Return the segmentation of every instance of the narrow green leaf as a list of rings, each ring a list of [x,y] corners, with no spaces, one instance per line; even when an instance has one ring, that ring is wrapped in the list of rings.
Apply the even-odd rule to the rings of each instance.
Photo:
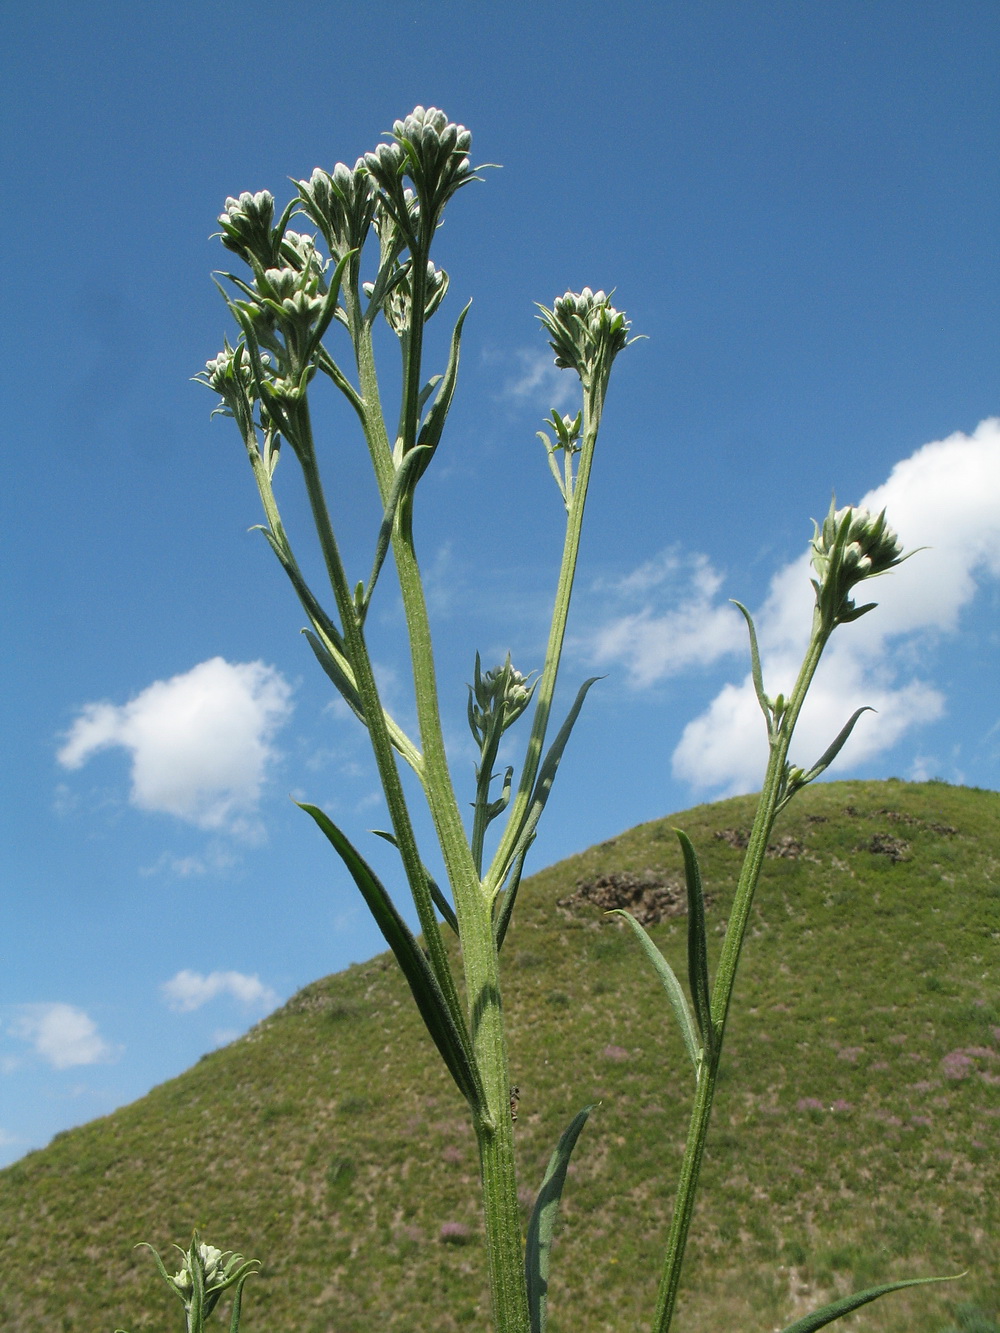
[[[494,924],[494,934],[497,952],[502,948],[514,907],[526,857],[534,839],[529,839],[521,852],[516,858],[507,881],[507,888],[498,895],[499,907]]]
[[[440,382],[436,395],[420,429],[416,445],[428,448],[428,452],[417,474],[416,480],[422,475],[439,443],[456,388],[462,328],[471,306],[470,301],[459,315],[453,332],[446,371]]]
[[[867,711],[876,711],[870,706],[864,706],[856,710],[831,744],[813,767],[801,776],[799,780],[790,787],[778,809],[782,808],[796,791],[814,780],[833,762],[847,741],[861,715]]]
[[[673,830],[680,841],[684,860],[688,906],[688,959],[689,981],[694,1010],[704,1047],[710,1054],[714,1047],[714,1033],[711,1016],[704,901],[700,871],[695,850],[690,840],[682,830]]]
[[[230,1324],[230,1333],[238,1333],[240,1323],[243,1289],[248,1277],[259,1270],[259,1264],[254,1260],[245,1266],[246,1271],[241,1270],[240,1276],[236,1280]]]
[[[334,316],[337,306],[344,272],[349,262],[358,253],[352,250],[345,253],[339,261],[330,279],[327,293],[319,317],[304,350],[303,363],[308,366]]]
[[[396,513],[401,500],[406,493],[412,489],[412,482],[429,460],[430,450],[425,445],[418,445],[405,456],[396,471],[377,538],[372,570],[363,597],[363,613],[366,613],[377,580],[389,549]]]
[[[935,1277],[904,1280],[873,1287],[829,1304],[786,1327],[781,1333],[812,1333],[851,1312],[863,1305],[889,1293],[913,1286],[957,1280],[965,1274],[960,1274],[949,1277]]]
[[[546,1333],[548,1280],[552,1239],[570,1157],[583,1127],[593,1107],[593,1103],[578,1113],[561,1137],[549,1160],[532,1213],[528,1228],[525,1255],[525,1270],[527,1283],[531,1333]]]
[[[446,922],[457,936],[459,933],[457,917],[451,904],[427,869],[422,866],[425,875],[432,900]],[[385,830],[373,829],[372,833],[398,848],[398,841],[393,833]]]
[[[733,598],[732,602],[743,615],[746,621],[749,633],[751,657],[752,678],[758,702],[764,715],[770,736],[773,726],[772,711],[764,689],[759,650],[755,628],[751,615],[745,606]]]
[[[485,1108],[486,1103],[477,1066],[472,1055],[468,1034],[460,1028],[446,1001],[426,955],[420,947],[381,882],[339,828],[318,807],[300,803],[300,808],[310,815],[340,855],[403,971],[423,1020],[457,1086],[478,1116]]]
[[[367,725],[360,697],[354,684],[317,636],[311,630],[306,629],[302,631],[319,663],[323,669],[360,722]]]
[[[615,909],[607,915],[618,915],[625,919],[636,935],[647,957],[652,964],[664,988],[679,1025],[689,1055],[697,1077],[702,1054],[702,1048],[697,1027],[682,986],[672,968],[643,927],[630,913],[623,909]]]
[[[535,832],[551,790],[560,761],[587,694],[592,685],[604,677],[592,677],[583,683],[578,692],[574,703],[540,767],[532,795],[525,812],[503,878],[506,878],[507,868],[516,863],[519,857],[523,858],[535,836]]]

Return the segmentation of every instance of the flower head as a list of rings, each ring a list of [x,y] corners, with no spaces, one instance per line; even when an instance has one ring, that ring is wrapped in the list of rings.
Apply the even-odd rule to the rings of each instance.
[[[255,193],[242,192],[238,198],[230,197],[226,198],[225,211],[218,217],[223,244],[249,262],[253,257],[261,267],[273,264],[275,257],[275,240],[272,228],[275,200],[268,190]]]
[[[297,184],[304,212],[321,230],[333,256],[339,261],[349,250],[361,250],[372,222],[377,197],[371,174],[363,158],[359,158],[353,168],[337,162],[331,174],[316,167],[308,181],[300,180]]]
[[[513,667],[509,652],[504,662],[492,670],[482,672],[480,656],[476,654],[474,682],[469,688],[468,717],[470,728],[477,743],[484,753],[518,719],[529,705],[536,683],[529,683],[529,678]]]
[[[860,582],[888,571],[906,559],[897,535],[886,523],[884,510],[875,517],[867,510],[848,507],[837,511],[834,500],[821,527],[814,523],[812,563],[818,577],[813,579],[818,609],[831,626],[855,620],[875,606],[874,602],[858,608],[849,596],[851,589]]]
[[[549,335],[557,366],[575,369],[584,385],[605,385],[615,356],[632,341],[628,336],[631,326],[624,314],[611,306],[610,297],[600,290],[595,293],[588,286],[579,293],[568,292],[555,300],[552,309],[539,305],[541,322]]]

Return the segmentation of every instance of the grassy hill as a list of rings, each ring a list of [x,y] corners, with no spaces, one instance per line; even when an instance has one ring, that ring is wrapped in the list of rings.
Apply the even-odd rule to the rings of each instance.
[[[677,1325],[678,1333],[768,1333],[833,1293],[899,1276],[970,1271],[961,1285],[891,1296],[837,1327],[893,1333],[935,1333],[1000,1317],[1000,797],[995,792],[891,781],[817,784],[800,795],[779,822],[747,943]],[[423,1032],[393,961],[387,955],[310,985],[247,1035],[119,1112],[67,1133],[0,1174],[0,1327],[7,1333],[98,1333],[177,1328],[180,1308],[156,1280],[143,1239],[164,1250],[198,1226],[208,1241],[266,1261],[247,1289],[243,1333],[436,1333],[489,1326],[473,1144],[460,1101]],[[650,913],[667,912],[652,933],[681,972],[685,923],[670,914],[682,866],[672,824],[684,826],[702,855],[711,939],[721,933],[754,800],[741,797],[640,826],[526,880],[504,952],[513,1074],[522,1094],[517,1129],[526,1213],[554,1141],[577,1108],[599,1099],[571,1167],[553,1262],[551,1333],[628,1333],[648,1325],[685,1127],[691,1074],[663,997],[632,939],[590,900],[639,895]]]

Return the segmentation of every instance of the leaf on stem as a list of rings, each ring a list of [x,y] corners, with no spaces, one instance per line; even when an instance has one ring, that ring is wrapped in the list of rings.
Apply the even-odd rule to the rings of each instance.
[[[419,431],[417,446],[428,450],[414,480],[419,480],[439,443],[456,388],[462,328],[471,305],[470,301],[459,315],[452,336],[447,366],[432,404]]]
[[[426,467],[432,451],[425,445],[416,445],[402,460],[395,473],[377,539],[372,569],[367,586],[364,591],[359,613],[362,623],[366,614],[374,588],[389,549],[395,517],[402,498],[411,491],[416,479]]]
[[[772,734],[773,726],[772,708],[764,690],[761,664],[758,644],[755,627],[750,613],[744,605],[734,599],[732,603],[743,615],[747,624],[750,642],[752,678],[756,695],[767,724],[769,736]]]
[[[959,1274],[948,1277],[935,1277],[903,1280],[873,1287],[829,1304],[786,1327],[781,1333],[813,1333],[817,1330],[853,1311],[863,1305],[889,1293],[913,1286],[957,1280],[965,1274]]]
[[[537,826],[551,789],[562,756],[589,689],[602,677],[592,677],[585,681],[578,691],[575,701],[539,769],[532,795],[525,812],[508,862],[504,869],[502,878],[506,878],[508,867],[514,865],[520,856],[522,863],[530,844],[534,839]]]
[[[498,953],[502,947],[514,907],[526,857],[534,840],[532,836],[527,842],[513,863],[507,882],[507,888],[498,894],[499,906],[494,924],[494,935],[496,948]]]
[[[714,1047],[714,1034],[710,1005],[710,990],[707,955],[704,899],[700,871],[694,846],[683,830],[673,830],[680,841],[684,859],[688,906],[688,956],[689,982],[694,1009],[704,1047],[710,1054]]]
[[[776,809],[776,814],[782,810],[799,790],[813,781],[833,762],[848,739],[861,715],[867,711],[877,711],[869,705],[857,709],[828,748],[814,766],[806,772],[799,772],[788,780],[787,787]]]
[[[362,724],[367,725],[360,697],[354,684],[317,636],[311,630],[303,629],[302,633],[306,638],[321,667],[331,680],[354,714]]]
[[[702,1047],[697,1027],[682,986],[672,968],[638,920],[624,909],[615,909],[607,914],[621,916],[632,928],[664,988],[681,1030],[683,1038],[697,1077],[702,1057]]]
[[[451,1012],[426,954],[422,950],[378,878],[342,832],[319,807],[301,803],[299,807],[311,816],[341,857],[360,891],[380,930],[393,952],[409,985],[422,1018],[456,1084],[477,1115],[485,1112],[486,1102],[467,1032],[461,1030]]]
[[[457,918],[452,906],[426,868],[422,867],[425,875],[432,900],[437,907],[445,921],[457,935],[459,931]],[[398,849],[398,840],[392,832],[373,828],[372,833],[388,842]]]
[[[546,1333],[548,1280],[552,1239],[569,1160],[580,1133],[592,1109],[593,1103],[579,1112],[562,1135],[549,1160],[532,1213],[527,1233],[525,1262],[531,1333]]]

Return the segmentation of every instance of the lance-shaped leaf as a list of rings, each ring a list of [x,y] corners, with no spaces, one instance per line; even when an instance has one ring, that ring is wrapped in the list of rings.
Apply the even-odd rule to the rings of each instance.
[[[405,456],[396,470],[392,486],[386,504],[376,543],[372,569],[367,586],[364,591],[360,609],[361,619],[366,615],[376,582],[384,563],[390,544],[395,519],[399,504],[404,495],[411,491],[416,478],[429,461],[430,451],[425,445],[418,445]]]
[[[531,1333],[546,1333],[548,1280],[552,1239],[570,1157],[593,1104],[578,1113],[561,1137],[549,1160],[532,1213],[528,1228],[525,1253],[525,1262]]]
[[[807,1315],[785,1328],[781,1333],[812,1333],[862,1306],[886,1294],[914,1286],[956,1280],[965,1274],[960,1274],[947,1277],[935,1277],[904,1280],[880,1285],[841,1299]]]
[[[237,1281],[233,1295],[233,1301],[230,1324],[230,1333],[239,1333],[243,1291],[247,1279],[255,1269],[242,1274]]]
[[[477,1116],[485,1112],[486,1102],[479,1073],[461,1015],[452,1013],[427,958],[376,875],[337,826],[317,807],[302,803],[299,807],[311,816],[340,855],[360,891],[380,930],[393,952],[409,985],[422,1018],[456,1084]]]
[[[427,882],[431,897],[446,922],[456,935],[459,933],[458,921],[452,906],[426,868],[422,866]],[[398,848],[398,840],[392,832],[373,828],[372,833],[388,842],[393,846]]]
[[[714,1047],[714,1035],[710,1006],[710,990],[708,970],[704,899],[699,866],[694,846],[683,830],[673,830],[680,841],[684,860],[688,907],[688,960],[689,982],[694,1010],[703,1044],[710,1054]]]
[[[465,306],[458,318],[452,336],[447,367],[438,387],[436,395],[419,431],[416,445],[425,447],[428,451],[424,456],[415,477],[414,482],[422,475],[440,441],[445,423],[454,395],[457,379],[462,328],[472,302]]]
[[[506,877],[508,868],[524,857],[530,844],[534,839],[538,823],[551,790],[560,761],[589,689],[603,677],[592,677],[583,683],[564,722],[541,764],[530,801],[524,814],[509,860],[500,877],[501,883]]]
[[[632,928],[663,986],[680,1027],[682,1036],[697,1077],[702,1057],[702,1045],[696,1024],[682,986],[672,968],[638,920],[624,909],[614,909],[607,914],[621,916]]]
[[[526,857],[534,838],[531,838],[526,844],[513,863],[507,882],[507,888],[498,895],[499,907],[494,924],[494,937],[498,954],[502,947],[514,907]]]
[[[337,307],[343,275],[349,261],[358,253],[353,250],[347,252],[339,261],[329,282],[329,286],[318,318],[304,352],[303,360],[307,365],[311,360],[333,318]]]
[[[795,775],[789,782],[786,790],[776,809],[776,813],[780,812],[800,789],[815,780],[834,760],[847,741],[861,715],[867,711],[876,711],[870,706],[864,706],[856,710],[831,744],[813,767],[806,772]]]
[[[733,598],[732,602],[743,615],[747,624],[750,642],[752,678],[757,699],[766,720],[769,737],[773,731],[773,718],[771,706],[764,690],[759,648],[754,624],[751,615],[745,606]]]
[[[319,664],[331,680],[358,720],[365,725],[366,721],[360,696],[354,683],[319,638],[311,630],[305,629],[301,632],[306,638]]]

